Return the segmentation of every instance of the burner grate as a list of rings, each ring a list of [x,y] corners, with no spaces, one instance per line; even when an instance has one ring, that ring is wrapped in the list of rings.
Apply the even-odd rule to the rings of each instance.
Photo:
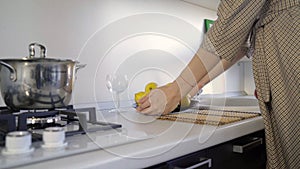
[[[0,115],[0,131],[5,132],[15,131],[16,129],[16,119],[14,115],[13,114],[5,113],[6,114],[2,113]]]

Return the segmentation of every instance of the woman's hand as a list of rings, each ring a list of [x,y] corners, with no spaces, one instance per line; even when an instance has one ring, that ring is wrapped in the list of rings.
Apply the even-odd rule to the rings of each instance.
[[[141,113],[143,114],[150,115],[158,115],[167,114],[173,111],[178,105],[181,99],[180,90],[178,86],[175,82],[166,85],[153,90],[147,95],[138,101],[139,105],[136,110]]]

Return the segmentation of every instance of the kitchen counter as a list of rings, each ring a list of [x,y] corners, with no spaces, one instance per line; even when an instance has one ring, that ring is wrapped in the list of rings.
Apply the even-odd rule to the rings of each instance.
[[[135,138],[137,140],[120,145],[79,154],[31,164],[18,167],[20,169],[37,169],[53,167],[66,169],[67,168],[143,168],[157,164],[194,152],[240,137],[260,130],[264,129],[263,120],[261,116],[232,123],[220,126],[198,125],[190,123],[177,122],[158,120],[152,116],[144,116],[132,110],[122,113],[111,113],[103,111],[99,111],[99,116],[97,120],[113,122],[117,122],[123,125],[122,132],[131,137]],[[114,141],[112,137],[109,141]]]

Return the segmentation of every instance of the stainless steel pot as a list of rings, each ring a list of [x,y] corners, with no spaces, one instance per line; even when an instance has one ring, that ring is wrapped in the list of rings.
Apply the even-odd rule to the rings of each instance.
[[[21,59],[0,59],[0,86],[3,99],[6,105],[13,110],[30,109],[47,109],[64,107],[68,105],[71,99],[71,96],[75,79],[75,75],[78,69],[82,68],[86,65],[81,65],[77,62],[72,60],[63,60],[46,58],[46,49],[43,45],[36,43],[29,44],[29,56]],[[36,46],[40,48],[40,58],[35,58],[35,48]]]

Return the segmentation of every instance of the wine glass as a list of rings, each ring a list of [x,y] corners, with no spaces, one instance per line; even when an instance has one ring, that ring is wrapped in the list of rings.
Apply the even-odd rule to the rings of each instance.
[[[117,73],[119,74],[110,74],[106,75],[106,85],[108,89],[113,95],[113,100],[115,97],[116,101],[114,99],[114,103],[116,108],[109,111],[112,112],[121,112],[120,107],[120,93],[121,93],[127,89],[128,85],[128,80],[127,75],[121,74]]]

